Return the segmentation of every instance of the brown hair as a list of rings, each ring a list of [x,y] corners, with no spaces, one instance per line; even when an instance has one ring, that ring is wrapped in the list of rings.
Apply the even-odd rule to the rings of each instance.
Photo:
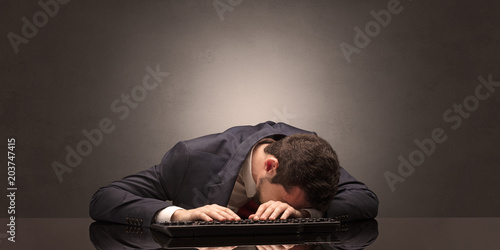
[[[308,202],[317,210],[325,211],[335,195],[338,187],[339,175],[339,164],[337,155],[328,142],[314,134],[295,134],[270,144],[263,151],[274,156],[278,159],[279,164],[276,175],[271,179],[271,183],[282,185],[287,192],[293,187],[298,187],[305,191]]]

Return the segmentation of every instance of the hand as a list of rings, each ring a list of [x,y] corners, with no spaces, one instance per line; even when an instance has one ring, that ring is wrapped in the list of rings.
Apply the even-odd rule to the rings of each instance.
[[[279,219],[286,219],[290,217],[297,218],[308,217],[309,214],[306,212],[297,210],[288,204],[283,202],[271,200],[260,205],[255,214],[250,215],[248,219],[259,220],[266,220],[268,219],[273,220],[277,219],[280,214]]]
[[[221,206],[216,204],[207,205],[193,209],[187,210],[181,209],[174,212],[171,218],[171,221],[189,221],[200,220],[209,221],[218,220],[222,221],[227,220],[241,220],[241,218],[231,210],[229,208]]]
[[[291,249],[295,247],[295,245],[260,245],[255,247],[259,250],[284,250]]]

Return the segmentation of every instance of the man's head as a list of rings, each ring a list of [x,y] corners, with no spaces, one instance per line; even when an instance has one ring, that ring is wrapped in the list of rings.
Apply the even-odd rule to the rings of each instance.
[[[296,134],[285,138],[267,145],[263,151],[268,155],[263,162],[265,170],[268,171],[266,177],[259,178],[258,186],[260,199],[265,201],[280,196],[281,201],[286,202],[297,208],[302,208],[311,207],[323,211],[325,210],[336,194],[339,178],[339,165],[337,155],[328,142],[318,136],[310,134]],[[266,189],[266,193],[261,192]]]

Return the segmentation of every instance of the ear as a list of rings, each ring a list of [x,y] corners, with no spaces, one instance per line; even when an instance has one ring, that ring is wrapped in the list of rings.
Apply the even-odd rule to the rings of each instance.
[[[272,172],[272,171],[276,169],[279,165],[278,159],[274,157],[268,157],[270,158],[266,158],[266,160],[264,162],[266,173]]]

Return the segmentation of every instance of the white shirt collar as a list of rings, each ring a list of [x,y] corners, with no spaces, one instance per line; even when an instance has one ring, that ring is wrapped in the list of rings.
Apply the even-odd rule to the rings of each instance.
[[[243,183],[244,184],[247,197],[250,198],[254,197],[254,196],[256,192],[256,182],[253,178],[252,171],[252,158],[255,147],[260,144],[266,143],[270,143],[274,142],[274,140],[270,138],[264,138],[252,147],[252,149],[246,159],[242,166],[241,175]]]
[[[262,143],[273,142],[274,140],[268,138],[260,141],[253,146],[243,163],[236,181],[228,203],[228,207],[232,210],[236,212],[242,205],[246,203],[249,199],[254,197],[256,193],[256,183],[253,178],[252,171],[252,160],[253,152],[256,146]]]

